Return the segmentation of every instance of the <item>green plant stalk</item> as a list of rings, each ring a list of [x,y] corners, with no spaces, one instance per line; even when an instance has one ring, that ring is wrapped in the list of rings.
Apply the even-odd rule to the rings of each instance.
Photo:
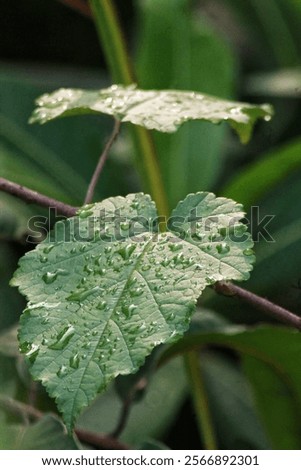
[[[213,450],[218,449],[212,419],[210,412],[207,396],[201,370],[199,356],[199,352],[192,351],[185,354],[184,357],[185,364],[189,380],[192,387],[191,388],[192,397],[194,404],[199,432],[204,441],[205,450]]]
[[[127,51],[126,44],[112,0],[89,0],[90,5],[102,47],[114,82],[125,85],[129,85],[135,83],[135,79]],[[142,180],[145,191],[149,192],[156,203],[160,215],[168,216],[169,212],[167,198],[160,169],[151,137],[150,133],[146,129],[136,126],[130,125],[131,132],[136,150],[136,164]]]
[[[191,352],[186,355],[185,359],[191,382],[194,401],[197,414],[198,422],[204,436],[205,444],[207,449],[215,449],[216,447],[214,432],[208,405],[206,393],[202,379],[200,367],[197,353]],[[143,131],[141,135],[150,136],[147,132],[142,129],[137,128],[137,132],[135,131],[136,138],[141,149],[146,151],[146,154],[142,153],[143,162],[145,173],[149,182],[150,190],[159,208],[160,213],[167,215],[168,209],[162,210],[166,201],[166,196],[157,161],[152,157],[155,155],[152,147],[150,138],[143,139],[139,134],[139,131]],[[114,19],[114,11],[112,3],[108,0],[90,0],[91,5],[95,4],[99,4],[99,10],[103,9],[106,14],[111,16],[111,25],[105,21],[109,18],[104,15],[104,25],[103,33],[108,35],[106,39],[110,39],[109,34],[112,33],[115,39],[120,36],[120,47],[117,52],[115,66],[118,60],[120,66],[116,67],[116,71],[125,72],[123,83],[128,84],[127,79],[131,77],[129,63],[125,49],[117,19]],[[107,46],[108,50],[107,57],[112,55],[111,62],[114,62],[114,54],[112,54],[113,45],[118,47],[118,41],[114,44],[107,40]],[[161,181],[161,186],[156,186],[157,180]],[[148,154],[149,162],[144,156]]]
[[[115,9],[111,0],[89,0],[89,2],[96,25],[97,30],[114,82],[128,85],[135,82],[133,73],[122,32]],[[137,155],[137,159],[136,163],[146,189],[149,192],[156,203],[158,209],[159,215],[168,216],[169,212],[167,196],[150,133],[143,128],[137,126],[131,127],[132,133]],[[208,448],[215,448],[214,436],[205,401],[201,379],[199,375],[199,370],[196,374],[196,364],[189,352],[186,362],[187,374],[189,378],[193,396],[195,397],[195,409],[200,428],[205,427],[203,431]]]

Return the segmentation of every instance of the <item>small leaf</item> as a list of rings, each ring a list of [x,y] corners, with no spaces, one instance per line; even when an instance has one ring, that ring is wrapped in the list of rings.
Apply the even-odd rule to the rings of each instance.
[[[242,142],[246,143],[250,138],[253,126],[257,119],[262,118],[270,121],[272,114],[272,108],[268,105],[253,105],[246,103],[223,100],[212,96],[188,91],[165,90],[161,91],[151,90],[141,90],[133,86],[126,87],[118,85],[114,85],[109,88],[96,91],[90,91],[78,89],[61,89],[55,92],[41,96],[37,101],[38,106],[30,120],[31,123],[37,122],[44,123],[58,117],[94,113],[102,113],[111,115],[123,122],[129,122],[147,128],[169,133],[174,132],[185,122],[191,120],[203,120],[218,123],[227,120],[238,134]]]
[[[155,346],[178,339],[187,329],[195,304],[203,289],[217,280],[233,279],[242,280],[247,278],[254,258],[250,253],[252,242],[243,225],[236,222],[243,214],[241,207],[232,201],[206,193],[187,196],[175,211],[181,230],[181,239],[175,232],[175,227],[171,226],[170,232],[159,234],[156,208],[148,195],[138,194],[112,198],[97,204],[86,206],[79,210],[77,216],[57,223],[47,239],[21,259],[20,266],[12,282],[29,300],[28,307],[22,315],[19,336],[22,352],[26,355],[33,377],[43,383],[51,396],[55,397],[69,430],[82,408],[86,406],[117,376],[133,373],[139,368]],[[234,220],[239,230],[243,227],[244,241],[234,242],[226,231]],[[197,226],[196,239],[188,227],[203,222],[205,234],[202,240]]]
[[[50,415],[46,415],[36,423],[28,426],[14,425],[6,425],[6,432],[8,432],[10,437],[5,447],[2,447],[2,443],[0,440],[0,449],[11,450],[77,450],[81,448],[74,437],[68,436],[61,421],[55,417]]]

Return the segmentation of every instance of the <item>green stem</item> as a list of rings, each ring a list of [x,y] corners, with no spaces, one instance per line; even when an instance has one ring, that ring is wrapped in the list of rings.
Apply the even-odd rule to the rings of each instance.
[[[96,25],[97,30],[104,53],[114,81],[124,85],[128,85],[135,83],[135,79],[127,51],[126,45],[114,6],[112,0],[89,0],[89,2]],[[169,212],[166,194],[160,169],[151,137],[150,133],[146,129],[136,126],[131,126],[132,133],[137,155],[136,163],[146,191],[150,193],[156,203],[159,214],[167,216]]]
[[[213,450],[218,449],[212,419],[210,412],[205,386],[203,380],[199,357],[199,353],[192,351],[193,352],[186,353],[184,357],[187,372],[191,386],[191,391],[194,404],[194,408],[196,413],[197,422],[200,434],[203,438],[204,444],[206,450]]]
[[[125,42],[115,9],[111,0],[89,0],[90,5],[102,47],[114,81],[125,85],[129,85],[135,82],[134,76]],[[152,196],[158,208],[159,215],[168,216],[169,211],[166,192],[150,133],[146,129],[136,126],[131,126],[133,138],[136,149],[137,158],[136,163],[146,189]],[[187,373],[190,379],[193,396],[198,397],[195,401],[196,410],[199,417],[199,423],[202,428],[204,424],[206,445],[210,448],[215,448],[214,438],[210,421],[206,411],[208,407],[203,407],[205,394],[200,392],[203,390],[200,375],[196,374],[195,363],[189,353],[186,363]],[[201,420],[203,413],[207,414]]]

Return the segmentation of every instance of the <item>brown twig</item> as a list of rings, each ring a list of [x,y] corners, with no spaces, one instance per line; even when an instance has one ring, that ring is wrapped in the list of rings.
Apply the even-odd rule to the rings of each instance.
[[[59,2],[72,9],[76,11],[82,15],[88,18],[92,18],[91,10],[90,10],[89,6],[85,1],[81,0],[58,0]]]
[[[100,434],[93,433],[79,428],[75,428],[75,433],[79,440],[86,443],[98,448],[110,450],[126,450],[130,448],[126,444],[122,443],[115,438],[110,435]]]
[[[120,128],[121,124],[119,120],[115,119],[114,127],[111,135],[100,157],[97,165],[88,188],[84,203],[87,204],[91,202],[93,198],[94,193],[98,180],[107,158],[110,150],[114,142],[118,135]]]
[[[42,194],[20,185],[0,177],[0,190],[10,194],[16,196],[26,202],[30,203],[34,203],[44,207],[51,208],[51,207],[56,208],[59,213],[68,217],[74,216],[76,214],[77,208],[69,205],[62,202],[46,196]]]
[[[86,443],[98,448],[111,450],[125,450],[130,448],[127,445],[122,443],[115,438],[109,435],[101,434],[94,433],[80,428],[75,428],[75,433],[79,440]],[[44,415],[44,413],[32,406],[18,401],[6,396],[0,394],[0,406],[6,410],[17,416],[26,416],[31,419],[36,420],[41,419]]]
[[[29,418],[37,420],[42,418],[43,417],[43,413],[37,409],[32,406],[18,401],[4,395],[0,394],[0,407],[1,407],[15,415],[19,416],[20,415],[22,416],[27,415]]]
[[[245,301],[259,310],[283,323],[298,329],[301,330],[301,317],[300,317],[280,306],[275,304],[268,300],[242,288],[236,285],[229,282],[218,282],[213,286],[215,291],[226,296],[236,296]]]
[[[127,397],[123,400],[123,404],[119,418],[118,422],[115,429],[109,434],[113,438],[117,439],[125,428],[129,418],[131,409],[135,398],[136,394],[143,391],[147,386],[148,382],[146,377],[142,377],[132,388],[129,392]]]

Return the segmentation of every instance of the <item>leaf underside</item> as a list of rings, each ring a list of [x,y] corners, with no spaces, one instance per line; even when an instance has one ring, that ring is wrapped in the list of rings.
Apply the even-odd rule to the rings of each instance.
[[[110,198],[98,203],[83,207],[75,217],[57,223],[47,239],[23,257],[12,281],[28,299],[28,306],[21,317],[19,336],[22,351],[26,356],[34,379],[40,380],[55,399],[70,431],[80,411],[86,406],[117,376],[132,373],[138,369],[156,345],[177,340],[186,331],[198,297],[206,286],[221,280],[243,280],[248,278],[254,259],[252,249],[253,243],[244,225],[238,222],[244,216],[241,206],[228,199],[215,197],[212,193],[198,193],[187,197],[174,211],[168,223],[169,231],[161,234],[157,233],[156,208],[149,196],[138,193],[122,197]]]
[[[123,122],[129,122],[146,128],[169,133],[175,132],[184,122],[191,120],[205,120],[214,123],[228,121],[233,129],[237,132],[242,142],[246,143],[250,138],[254,123],[261,118],[269,121],[273,113],[271,106],[266,104],[257,105],[220,99],[212,96],[194,92],[170,90],[141,90],[132,85],[127,87],[114,85],[109,88],[96,91],[92,91],[77,89],[60,89],[52,93],[41,96],[37,101],[38,108],[34,112],[29,122],[45,123],[59,117],[84,114],[99,113],[111,115]]]

